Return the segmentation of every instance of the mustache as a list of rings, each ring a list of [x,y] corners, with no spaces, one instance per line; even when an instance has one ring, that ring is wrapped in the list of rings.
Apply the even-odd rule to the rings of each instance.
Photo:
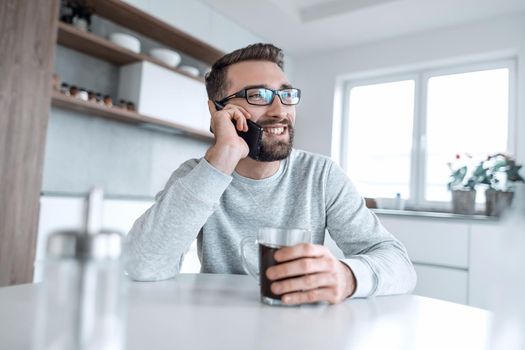
[[[291,128],[292,126],[291,121],[283,118],[284,119],[277,120],[273,119],[269,120],[257,121],[257,125],[258,124],[262,127],[268,126],[270,125],[274,125],[278,124],[288,126],[286,127]]]

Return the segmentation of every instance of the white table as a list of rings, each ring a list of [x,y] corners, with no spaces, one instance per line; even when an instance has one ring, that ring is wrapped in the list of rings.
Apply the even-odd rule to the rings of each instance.
[[[250,276],[230,275],[182,274],[173,279],[163,282],[145,283],[129,282],[128,335],[128,349],[302,349],[386,349],[391,350],[430,349],[487,349],[492,314],[484,310],[423,297],[407,295],[348,300],[337,305],[324,305],[293,307],[273,307],[259,303],[259,291],[256,283]],[[31,348],[31,342],[36,296],[40,286],[36,284],[0,288],[0,349],[18,350]]]

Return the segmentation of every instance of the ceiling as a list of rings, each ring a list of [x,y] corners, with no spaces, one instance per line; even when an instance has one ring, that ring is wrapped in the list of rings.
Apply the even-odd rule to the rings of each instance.
[[[518,12],[525,11],[525,0],[200,0],[258,36],[272,42],[293,54],[299,54],[356,45],[402,35],[466,23]]]

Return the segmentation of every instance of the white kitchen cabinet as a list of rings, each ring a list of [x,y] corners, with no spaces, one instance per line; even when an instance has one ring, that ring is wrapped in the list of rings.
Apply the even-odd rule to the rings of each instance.
[[[471,247],[469,275],[469,304],[481,308],[489,308],[494,304],[496,295],[492,294],[494,281],[491,276],[497,275],[497,271],[492,271],[495,267],[496,259],[505,259],[508,252],[502,252],[498,250],[499,242],[500,228],[497,223],[491,223],[489,224],[474,224],[471,228]]]
[[[144,200],[111,199],[105,199],[103,203],[103,220],[102,225],[104,229],[112,230],[126,234],[129,232],[137,218],[141,216],[145,211],[153,205],[154,201]]]
[[[442,267],[414,264],[415,269],[418,276],[418,282],[413,294],[424,296],[450,301],[463,304],[467,304],[468,300],[468,274],[467,270],[461,270],[453,268]]]
[[[387,215],[379,215],[381,221],[386,228],[405,245],[411,260],[414,264],[418,278],[417,284],[414,293],[419,295],[431,297],[464,304],[468,304],[469,228],[469,223],[463,221],[418,217]]]
[[[494,256],[494,248],[499,230],[499,224],[497,220],[482,220],[455,218],[452,214],[450,218],[415,215],[397,215],[376,213],[386,228],[404,244],[415,267],[418,277],[418,282],[414,293],[421,295],[470,305],[485,308],[489,305],[490,295],[487,289],[487,271],[491,266],[490,256]]]
[[[413,262],[460,268],[468,268],[468,261],[469,227],[467,222],[441,221],[425,218],[401,218],[389,216],[387,217],[381,217],[382,224],[401,241],[403,242]]]
[[[40,207],[38,227],[36,252],[35,255],[33,281],[38,282],[42,280],[43,274],[43,264],[46,253],[47,238],[52,232],[60,230],[79,230],[84,226],[85,220],[84,214],[85,210],[85,202],[83,198],[75,197],[43,197],[40,198]]]
[[[204,84],[196,80],[149,62],[138,62],[121,67],[119,78],[119,98],[134,102],[139,113],[151,116],[198,130],[213,135],[209,132],[210,118],[207,102],[208,98]]]

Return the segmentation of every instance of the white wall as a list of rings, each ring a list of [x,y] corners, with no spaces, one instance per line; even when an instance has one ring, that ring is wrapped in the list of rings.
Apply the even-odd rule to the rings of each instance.
[[[295,84],[303,90],[303,98],[298,110],[296,143],[297,147],[331,156],[333,111],[337,80],[349,75],[353,75],[363,72],[373,73],[401,71],[412,69],[416,66],[439,66],[452,62],[465,62],[486,58],[491,56],[516,57],[518,69],[517,87],[525,86],[525,71],[519,68],[525,64],[525,13],[518,14],[470,24],[396,38],[330,52],[295,58]],[[520,162],[525,162],[525,106],[525,95],[522,88],[517,94],[517,116],[516,135],[524,135],[517,138],[517,157]]]
[[[263,40],[244,28],[238,25],[233,21],[218,13],[207,5],[198,1],[178,0],[124,0],[134,6],[207,43],[225,52],[228,52],[255,42]]]

